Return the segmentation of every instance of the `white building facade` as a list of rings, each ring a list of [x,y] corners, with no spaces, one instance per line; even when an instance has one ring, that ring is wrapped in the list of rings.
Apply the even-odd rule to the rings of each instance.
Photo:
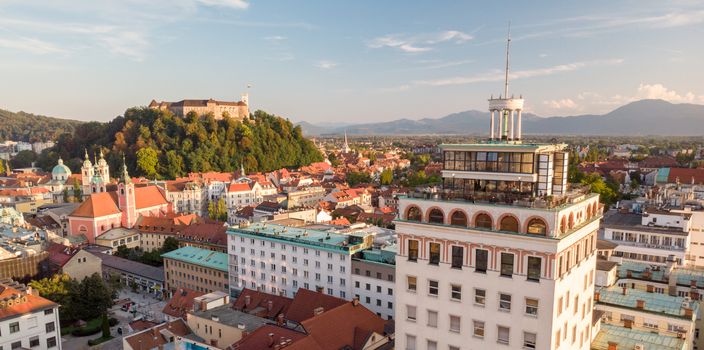
[[[0,293],[3,297],[0,301],[0,314],[4,315],[0,321],[0,349],[36,349],[41,350],[62,349],[59,320],[59,305],[45,299],[14,288],[14,286],[0,285]]]

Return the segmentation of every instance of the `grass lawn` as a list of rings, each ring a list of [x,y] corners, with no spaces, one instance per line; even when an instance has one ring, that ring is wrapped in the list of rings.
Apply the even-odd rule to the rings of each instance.
[[[61,328],[61,334],[62,336],[70,334],[75,331],[81,329],[85,330],[94,329],[100,329],[102,320],[101,321],[101,317],[99,317],[88,321],[84,327],[69,326]]]

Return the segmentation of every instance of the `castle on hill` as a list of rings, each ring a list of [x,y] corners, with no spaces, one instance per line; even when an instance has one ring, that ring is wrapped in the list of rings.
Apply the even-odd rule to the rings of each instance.
[[[204,100],[194,99],[190,99],[173,102],[169,102],[152,100],[149,105],[150,109],[168,110],[177,116],[182,117],[186,116],[189,112],[194,112],[201,117],[211,112],[216,119],[222,119],[226,111],[230,117],[241,120],[249,116],[248,94],[242,94],[240,101],[233,102],[229,101],[221,101],[210,99]]]

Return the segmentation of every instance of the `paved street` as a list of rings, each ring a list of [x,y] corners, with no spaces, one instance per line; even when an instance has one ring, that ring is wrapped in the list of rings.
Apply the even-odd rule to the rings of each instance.
[[[71,335],[62,336],[62,343],[63,349],[68,350],[100,349],[103,350],[122,350],[122,337],[118,335],[117,328],[122,327],[124,333],[129,323],[136,318],[134,317],[160,322],[164,320],[162,310],[166,302],[158,300],[149,295],[142,293],[134,293],[129,290],[123,290],[120,294],[119,300],[126,300],[127,298],[136,303],[136,315],[129,312],[123,311],[120,308],[124,302],[115,305],[110,311],[110,317],[118,318],[119,324],[111,328],[111,333],[115,338],[110,341],[91,348],[87,344],[88,340],[100,337],[100,333],[95,335],[84,337],[75,337]]]

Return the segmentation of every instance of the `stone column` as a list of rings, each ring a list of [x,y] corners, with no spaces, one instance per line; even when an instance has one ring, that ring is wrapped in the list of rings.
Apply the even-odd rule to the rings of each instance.
[[[490,129],[490,140],[494,140],[495,128],[494,120],[495,110],[491,110]]]
[[[501,140],[503,136],[504,124],[504,117],[503,115],[504,111],[505,110],[501,109],[499,110],[498,111],[499,114],[498,119],[498,135],[497,139]]]
[[[517,123],[517,139],[520,140],[522,139],[522,110],[520,109],[518,110]]]
[[[509,131],[509,139],[512,140],[514,139],[514,115],[515,111],[513,110],[514,109],[510,110]]]

